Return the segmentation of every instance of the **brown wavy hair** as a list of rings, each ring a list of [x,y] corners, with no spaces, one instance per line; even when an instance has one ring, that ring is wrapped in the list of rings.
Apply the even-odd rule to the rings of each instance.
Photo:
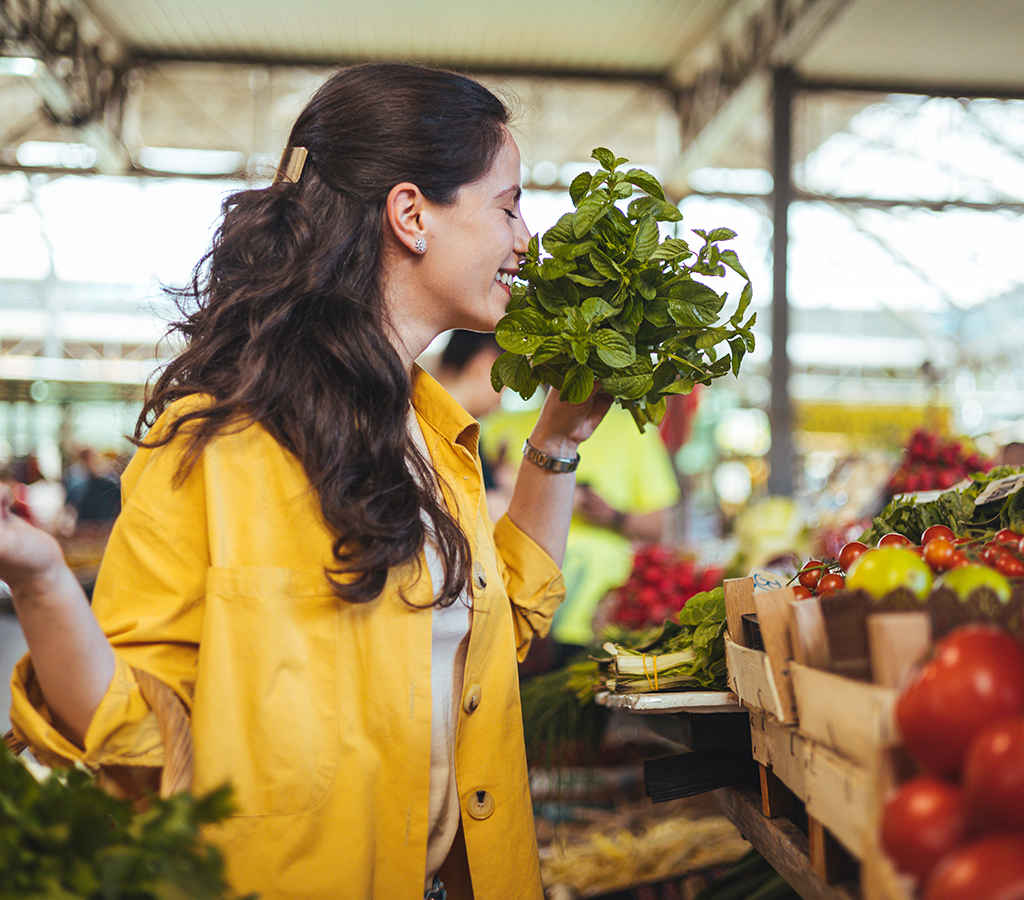
[[[460,187],[485,175],[501,147],[510,113],[504,103],[476,81],[450,71],[403,64],[375,63],[342,68],[322,85],[295,121],[287,144],[309,151],[299,182],[237,192],[224,200],[220,225],[186,288],[171,291],[184,318],[170,327],[186,339],[185,349],[162,370],[150,389],[135,429],[135,444],[158,447],[182,432],[189,444],[181,479],[214,435],[258,422],[300,461],[318,497],[324,518],[332,530],[334,565],[326,571],[340,597],[363,603],[380,595],[390,569],[418,559],[427,534],[421,510],[433,529],[445,574],[434,603],[452,604],[467,584],[471,561],[468,541],[442,499],[420,485],[433,483],[433,469],[415,450],[407,429],[412,382],[389,338],[383,264],[386,197],[395,183],[412,182],[437,205],[455,203]],[[196,393],[210,395],[212,403],[179,416],[163,439],[147,444],[142,437],[171,402]]]

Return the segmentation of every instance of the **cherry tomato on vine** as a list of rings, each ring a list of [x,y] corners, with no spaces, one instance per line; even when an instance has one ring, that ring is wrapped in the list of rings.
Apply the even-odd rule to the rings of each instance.
[[[811,559],[807,561],[799,573],[798,579],[801,585],[812,591],[816,588],[822,573],[822,560]]]
[[[990,566],[993,565],[997,557],[1006,551],[1006,548],[1001,546],[993,541],[985,543],[979,553],[979,560],[983,563]]]
[[[996,532],[994,539],[1000,545],[1014,548],[1019,547],[1021,541],[1024,536],[1008,528],[1003,528]]]
[[[1024,561],[1009,551],[997,557],[994,564],[994,568],[1000,573],[1008,577],[1015,578],[1024,577]]]
[[[827,573],[819,579],[817,587],[817,596],[824,596],[842,590],[845,586],[845,580],[842,575],[835,573]]]
[[[912,546],[913,542],[905,536],[896,532],[891,532],[884,535],[878,540],[877,547],[907,547]]]
[[[922,535],[920,542],[922,546],[928,545],[929,541],[937,537],[943,537],[951,542],[955,539],[955,534],[952,529],[945,525],[941,524],[934,524],[925,529]]]
[[[814,596],[812,591],[800,584],[792,586],[793,595],[794,599],[806,599]]]
[[[869,549],[865,543],[855,540],[846,543],[841,549],[838,558],[839,563],[843,570],[848,573],[853,564],[856,559]]]
[[[924,559],[933,570],[940,571],[950,568],[953,560],[954,554],[958,552],[949,538],[942,536],[936,536],[924,543]]]

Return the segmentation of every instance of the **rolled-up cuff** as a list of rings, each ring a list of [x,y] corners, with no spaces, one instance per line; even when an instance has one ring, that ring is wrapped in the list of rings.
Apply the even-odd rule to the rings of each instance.
[[[94,715],[82,746],[69,739],[58,729],[46,704],[36,678],[30,657],[26,654],[15,667],[11,681],[11,720],[15,735],[27,744],[35,757],[43,764],[53,767],[70,767],[80,763],[93,770],[109,765],[160,767],[164,761],[164,751],[156,716],[142,697],[138,684],[126,662],[115,652],[115,671],[110,685]]]

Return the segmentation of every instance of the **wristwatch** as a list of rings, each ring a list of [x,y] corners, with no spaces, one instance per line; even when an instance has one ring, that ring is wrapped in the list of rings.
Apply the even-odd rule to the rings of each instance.
[[[575,471],[580,461],[580,455],[571,458],[557,457],[546,454],[532,446],[527,438],[524,442],[522,452],[524,457],[528,460],[541,467],[557,473],[566,473]]]

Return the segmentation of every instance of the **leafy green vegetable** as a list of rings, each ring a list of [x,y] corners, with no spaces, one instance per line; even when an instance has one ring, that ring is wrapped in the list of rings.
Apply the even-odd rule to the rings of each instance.
[[[668,619],[654,636],[632,648],[612,642],[605,643],[605,650],[611,655],[604,662],[613,672],[608,684],[617,691],[640,691],[694,689],[700,688],[724,690],[727,679],[724,638],[726,616],[723,587],[719,586],[710,591],[694,595],[673,619]]]
[[[167,799],[149,798],[146,809],[137,813],[133,801],[114,798],[96,785],[90,773],[77,769],[53,772],[40,781],[3,745],[0,749],[0,896],[11,899],[32,898],[51,900],[221,900],[229,895],[219,851],[199,838],[199,827],[221,821],[230,811],[230,789],[224,788],[197,799],[184,792]]]
[[[1020,469],[998,465],[987,472],[971,474],[969,485],[960,490],[954,489],[942,493],[935,499],[919,502],[911,495],[898,495],[875,517],[859,539],[869,546],[875,546],[879,538],[889,532],[898,532],[918,544],[925,529],[934,524],[944,524],[951,528],[957,536],[979,536],[1005,528],[1024,533],[1024,491],[1015,491],[999,501],[978,504],[976,500],[990,483],[1020,473]]]
[[[563,401],[583,402],[597,383],[633,414],[639,429],[662,420],[668,394],[686,393],[730,372],[737,375],[744,355],[754,349],[755,313],[743,320],[753,296],[750,281],[734,250],[718,246],[736,236],[729,228],[693,231],[703,242],[695,251],[681,237],[661,237],[658,222],[678,222],[683,217],[654,176],[638,168],[618,170],[627,160],[599,147],[592,154],[602,168],[576,176],[568,190],[576,211],[565,213],[540,239],[533,237],[506,313],[496,326],[496,338],[504,352],[492,366],[491,379],[496,391],[507,385],[527,400],[542,383],[558,387]],[[724,277],[728,268],[745,280],[735,312],[726,322],[719,321],[727,299],[695,277]],[[637,189],[643,195],[630,200]]]

